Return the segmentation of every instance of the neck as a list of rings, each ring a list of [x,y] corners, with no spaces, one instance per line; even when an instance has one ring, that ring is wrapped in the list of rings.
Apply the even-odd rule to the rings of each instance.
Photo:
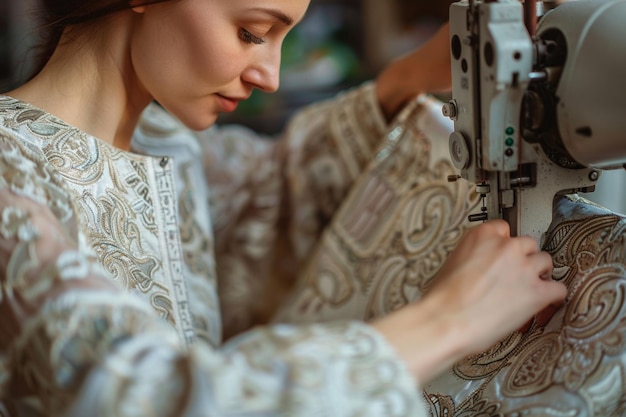
[[[133,132],[143,110],[152,99],[136,78],[130,54],[131,20],[137,17],[129,10],[110,17],[93,36],[85,36],[67,40],[67,30],[49,62],[34,79],[6,94],[36,106],[52,114],[89,134],[123,149],[128,149]]]

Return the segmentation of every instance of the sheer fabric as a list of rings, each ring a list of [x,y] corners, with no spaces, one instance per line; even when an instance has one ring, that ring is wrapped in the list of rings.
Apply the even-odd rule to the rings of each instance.
[[[230,336],[250,327],[265,303],[255,301],[264,295],[240,287],[251,284],[259,288],[272,277],[279,252],[269,248],[283,245],[299,261],[304,259],[334,208],[375,151],[384,126],[375,104],[371,84],[306,111],[276,144],[237,139],[228,131],[170,135],[160,145],[171,145],[166,155],[155,157],[120,151],[32,106],[7,97],[0,98],[0,205],[3,260],[0,348],[0,398],[8,415],[130,416],[263,415],[373,415],[414,416],[425,411],[415,392],[416,383],[380,335],[358,320],[306,326],[276,325],[257,328],[223,342],[215,270],[225,274],[221,281],[237,280],[223,286],[223,311],[235,310],[223,323]],[[202,188],[202,171],[210,178],[212,219],[207,213],[206,188]],[[161,134],[146,122],[142,124],[143,133]],[[190,161],[203,153],[205,169]],[[289,224],[284,238],[276,228]],[[177,121],[168,119],[169,128],[178,130]],[[327,166],[341,174],[328,175]],[[139,137],[135,148],[143,148]]]

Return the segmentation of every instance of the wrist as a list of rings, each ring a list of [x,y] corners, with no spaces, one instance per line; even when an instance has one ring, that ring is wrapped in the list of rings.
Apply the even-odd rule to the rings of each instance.
[[[419,301],[372,324],[388,341],[395,348],[398,355],[420,384],[423,385],[451,366],[457,361],[466,355],[467,337],[463,323],[447,314],[438,302],[428,298]]]

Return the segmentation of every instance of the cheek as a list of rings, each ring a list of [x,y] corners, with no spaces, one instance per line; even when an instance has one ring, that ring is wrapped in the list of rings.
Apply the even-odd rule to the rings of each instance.
[[[147,16],[134,35],[132,49],[132,60],[139,80],[153,96],[171,95],[195,97],[213,93],[218,89],[238,78],[245,67],[245,55],[241,53],[242,49],[241,44],[233,28],[225,26],[224,21],[212,21],[184,13],[175,14],[161,20],[153,16]]]
[[[237,52],[242,49],[236,33],[231,35],[232,28],[224,27],[220,29],[219,22],[213,23],[191,21],[185,30],[180,33],[181,41],[185,46],[186,56],[181,57],[180,63],[184,66],[184,71],[194,80],[202,80],[208,85],[219,86],[230,83],[233,79],[237,78],[243,69],[244,65],[243,55]]]
[[[240,76],[245,66],[245,64],[241,57],[226,51],[207,48],[205,44],[201,44],[196,48],[192,48],[188,57],[186,60],[181,60],[181,75],[187,79],[187,82],[191,81],[199,83],[195,86],[200,94],[206,90],[218,89],[226,85],[231,83]]]

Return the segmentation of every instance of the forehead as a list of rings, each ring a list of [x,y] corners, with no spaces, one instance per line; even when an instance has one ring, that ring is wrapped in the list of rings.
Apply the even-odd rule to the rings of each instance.
[[[269,12],[280,21],[284,23],[296,24],[302,19],[310,3],[310,0],[219,0],[222,4],[243,9],[244,10],[252,10]]]

